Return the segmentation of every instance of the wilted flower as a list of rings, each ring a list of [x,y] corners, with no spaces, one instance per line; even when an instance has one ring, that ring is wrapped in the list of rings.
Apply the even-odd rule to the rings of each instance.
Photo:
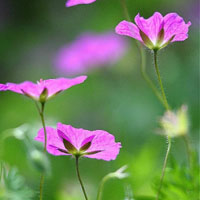
[[[116,159],[117,156],[121,147],[121,143],[116,143],[114,136],[105,131],[101,130],[91,131],[82,129],[78,129],[73,127],[69,125],[65,125],[61,123],[57,123],[57,129],[50,127],[46,127],[47,133],[47,151],[51,154],[56,156],[63,155],[67,155],[82,156],[90,158],[100,159],[108,161]],[[36,138],[34,139],[44,143],[44,130],[40,129]]]
[[[175,13],[170,13],[166,15],[163,17],[159,12],[155,12],[153,16],[147,19],[145,19],[138,14],[135,18],[135,21],[136,25],[132,23],[127,21],[123,21],[118,24],[116,28],[116,32],[121,35],[125,35],[136,39],[143,43],[149,48],[154,50],[158,50],[168,45],[169,43],[177,41],[183,41],[188,38],[188,29],[191,24],[191,22],[185,23],[182,17]]]
[[[81,4],[89,4],[94,2],[97,0],[68,0],[66,3],[66,7],[69,7]]]
[[[25,81],[25,82],[19,84],[11,83],[1,84],[0,87],[0,91],[4,91],[9,90],[18,93],[22,94],[31,98],[38,101],[43,102],[47,101],[48,99],[61,92],[73,86],[84,82],[87,77],[85,76],[82,76],[71,79],[63,78],[54,79],[42,80],[41,80],[38,82],[36,84],[29,81]]]
[[[72,43],[65,46],[59,51],[55,59],[55,65],[60,72],[69,75],[75,75],[87,72],[91,69],[107,65],[111,65],[120,59],[126,50],[126,43],[124,39],[120,37],[113,33],[108,32],[103,34],[86,33],[80,36],[74,41]]]
[[[184,104],[177,112],[167,111],[164,115],[160,120],[160,124],[162,128],[162,133],[170,137],[175,137],[187,134],[188,130],[189,123],[188,121],[187,112],[187,108]]]

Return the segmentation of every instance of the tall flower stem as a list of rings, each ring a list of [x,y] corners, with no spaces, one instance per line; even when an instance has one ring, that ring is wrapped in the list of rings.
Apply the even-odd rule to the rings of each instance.
[[[85,199],[85,200],[89,200],[88,199],[85,188],[84,187],[83,183],[80,176],[79,167],[79,156],[74,157],[76,158],[76,168],[77,176],[81,186]]]
[[[149,86],[152,90],[155,95],[162,104],[164,105],[164,102],[160,93],[154,84],[149,77],[146,72],[146,56],[144,52],[144,50],[141,44],[141,42],[140,44],[137,40],[136,43],[138,49],[140,53],[141,62],[140,67],[141,73],[144,79]]]
[[[37,103],[38,102],[35,102],[36,104],[37,109],[39,113],[41,120],[44,131],[45,140],[44,145],[44,150],[43,150],[45,154],[47,147],[47,135],[45,122],[44,113],[45,103],[41,103],[41,110],[40,108]],[[42,200],[43,198],[43,193],[44,177],[44,173],[41,174],[40,183],[40,194],[39,199]]]
[[[164,89],[161,78],[158,66],[157,59],[157,50],[154,50],[154,62],[157,76],[160,87],[163,100],[164,105],[166,109],[166,110],[170,110],[170,108],[166,97]]]
[[[162,174],[160,179],[160,183],[157,194],[156,199],[156,200],[160,200],[159,199],[160,192],[162,187],[165,174],[167,163],[169,154],[171,147],[171,139],[168,137],[167,136],[168,144],[167,151],[165,157],[162,170]]]
[[[143,47],[142,46],[140,42],[136,41],[136,45],[140,53],[140,57],[141,61],[140,68],[142,76],[146,82],[152,90],[155,95],[162,104],[164,105],[163,98],[162,100],[162,96],[154,84],[151,80],[146,72],[146,58]],[[131,20],[126,3],[126,0],[121,0],[121,3],[125,18],[127,19],[125,20],[131,21]]]
[[[170,110],[170,109],[165,93],[161,78],[158,66],[157,59],[157,52],[155,49],[154,54],[154,62],[157,76],[161,91],[164,104],[164,105],[166,109],[166,110]],[[171,138],[169,136],[167,137],[168,143],[167,151],[166,153],[163,165],[161,178],[160,179],[160,183],[157,194],[156,200],[160,200],[159,199],[160,192],[162,187],[165,174],[167,163],[168,158],[171,147]]]

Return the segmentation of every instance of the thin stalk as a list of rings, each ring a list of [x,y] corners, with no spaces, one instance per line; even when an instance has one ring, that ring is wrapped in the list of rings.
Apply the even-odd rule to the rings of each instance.
[[[105,176],[102,180],[99,186],[97,197],[97,200],[101,200],[102,199],[102,195],[105,182],[112,177],[109,176],[109,174]]]
[[[131,20],[128,10],[126,3],[126,0],[121,0],[121,6],[122,6],[125,18],[129,21],[131,21]]]
[[[161,91],[164,105],[166,109],[166,110],[170,110],[170,108],[166,97],[164,89],[161,78],[158,66],[157,59],[157,52],[155,49],[154,54],[154,62],[157,76]]]
[[[1,181],[1,180],[3,176],[3,161],[0,161],[0,183]]]
[[[160,192],[162,187],[165,174],[166,168],[167,163],[169,154],[171,147],[171,140],[168,136],[167,141],[168,139],[168,144],[167,151],[165,157],[163,166],[162,171],[162,175],[161,175],[159,188],[157,194],[156,200],[160,200],[159,199]]]
[[[190,168],[192,165],[192,152],[190,144],[190,141],[188,135],[187,134],[183,136],[183,139],[185,143],[187,153],[188,157],[188,161]]]
[[[140,67],[141,73],[144,79],[149,86],[152,90],[155,95],[162,104],[164,105],[164,102],[160,93],[154,84],[149,77],[146,72],[146,56],[143,49],[142,45],[137,41],[136,40],[136,44],[138,49],[140,53],[141,63]]]
[[[88,200],[88,199],[85,188],[84,187],[83,183],[80,176],[79,167],[79,156],[76,156],[76,168],[77,176],[81,186],[85,199]]]
[[[156,72],[157,76],[161,91],[164,105],[166,109],[166,110],[170,110],[170,109],[165,93],[161,78],[158,66],[157,59],[157,51],[154,51],[154,60]],[[160,200],[159,199],[160,192],[162,187],[165,174],[166,167],[169,154],[171,147],[171,138],[169,137],[167,137],[168,143],[167,151],[165,157],[163,166],[162,170],[162,174],[160,179],[160,183],[157,195],[156,200]]]
[[[35,103],[40,116],[42,124],[44,131],[45,140],[44,143],[44,153],[46,153],[47,145],[47,135],[45,122],[44,113],[45,103],[41,103],[41,110],[37,103],[36,101]],[[42,196],[43,192],[44,178],[44,173],[41,174],[40,183],[40,192],[39,199],[42,200],[43,198],[43,194]]]
[[[44,179],[44,175],[42,172],[40,180],[40,200],[44,199],[43,198],[43,191]]]

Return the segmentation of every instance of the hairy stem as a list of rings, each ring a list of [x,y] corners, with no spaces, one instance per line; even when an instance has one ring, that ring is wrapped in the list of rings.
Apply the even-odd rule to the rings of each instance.
[[[154,51],[154,62],[157,76],[161,91],[164,105],[166,109],[166,110],[170,110],[170,109],[165,93],[161,78],[158,66],[157,59],[157,51]],[[162,174],[160,179],[160,183],[157,195],[156,200],[160,200],[159,199],[160,192],[162,187],[165,174],[166,167],[169,153],[171,148],[171,138],[169,137],[167,137],[168,143],[167,151],[165,157],[163,166],[162,170]]]
[[[160,192],[162,187],[165,174],[167,163],[169,154],[171,147],[171,140],[168,136],[167,141],[168,139],[168,145],[167,150],[164,161],[162,170],[162,174],[160,179],[160,183],[157,194],[156,200],[160,200],[159,199]]]
[[[76,168],[77,176],[81,186],[85,199],[85,200],[89,200],[88,199],[85,188],[84,187],[83,183],[80,176],[79,167],[79,156],[76,156]]]

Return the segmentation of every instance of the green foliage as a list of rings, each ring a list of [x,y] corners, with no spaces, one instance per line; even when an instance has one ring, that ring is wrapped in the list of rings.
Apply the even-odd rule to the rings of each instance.
[[[27,187],[23,177],[20,175],[19,174],[17,169],[16,168],[12,168],[8,171],[6,170],[5,165],[2,164],[2,169],[1,171],[2,175],[1,179],[2,177],[0,188],[0,200],[31,200],[33,197],[33,191],[28,187]]]
[[[197,157],[196,155],[193,155],[191,159],[192,159],[191,162],[190,167],[183,165],[179,165],[175,159],[173,158],[172,157],[169,163],[170,168],[167,169],[162,189],[160,195],[160,200],[200,200],[200,178],[199,174],[200,172],[200,168]],[[159,183],[159,178],[154,186],[157,192]]]

